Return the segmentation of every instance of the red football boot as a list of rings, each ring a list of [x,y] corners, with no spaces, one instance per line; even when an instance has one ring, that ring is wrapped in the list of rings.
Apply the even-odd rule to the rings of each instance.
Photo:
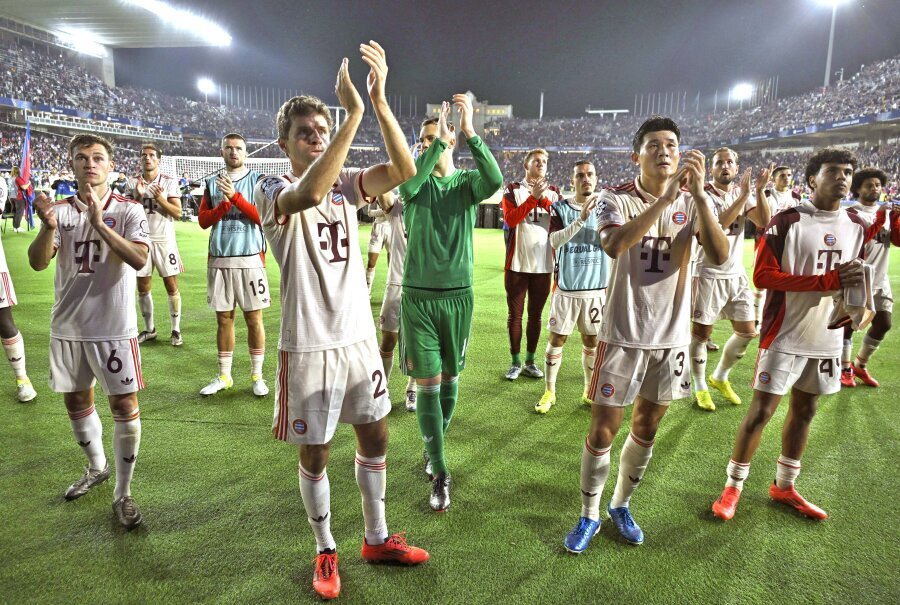
[[[860,379],[863,383],[871,387],[879,387],[880,383],[872,377],[866,368],[857,366],[856,364],[852,364],[851,368],[856,377]]]
[[[370,563],[377,563],[394,562],[404,565],[416,565],[426,562],[430,556],[428,552],[423,549],[407,544],[403,533],[391,535],[383,545],[370,545],[364,540],[361,553],[364,560]]]
[[[825,520],[828,516],[824,510],[809,502],[800,495],[792,485],[785,489],[780,489],[774,481],[769,489],[769,494],[770,498],[776,501],[787,505],[795,509],[801,514],[809,518],[817,520]]]
[[[725,521],[729,520],[733,518],[742,492],[735,487],[727,486],[719,497],[712,505],[712,510],[715,516]]]
[[[846,368],[841,370],[840,382],[843,387],[851,388],[856,387],[854,370],[851,364],[851,368]]]
[[[333,599],[339,596],[341,585],[337,566],[338,560],[336,553],[322,553],[317,556],[314,563],[313,587],[316,593],[322,598],[326,600]]]

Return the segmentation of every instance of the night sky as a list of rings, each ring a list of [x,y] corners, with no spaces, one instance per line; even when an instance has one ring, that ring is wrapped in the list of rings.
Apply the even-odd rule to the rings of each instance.
[[[822,85],[832,10],[817,0],[673,0],[502,2],[463,0],[445,3],[374,0],[370,2],[278,0],[243,1],[225,0],[169,0],[220,23],[235,39],[228,48],[116,49],[116,84],[148,87],[200,99],[195,83],[199,76],[210,76],[215,82],[300,89],[335,104],[333,85],[341,57],[351,58],[351,76],[362,93],[367,70],[358,53],[358,43],[374,38],[388,50],[388,94],[418,97],[419,108],[467,89],[494,104],[513,104],[517,117],[537,117],[540,91],[545,90],[544,116],[579,116],[587,106],[632,109],[636,93],[687,91],[691,104],[701,90],[703,105],[712,105],[713,90],[725,91],[738,81],[780,76],[779,97],[800,93]],[[866,63],[900,54],[900,0],[854,0],[838,8],[832,71],[844,68],[847,78]]]

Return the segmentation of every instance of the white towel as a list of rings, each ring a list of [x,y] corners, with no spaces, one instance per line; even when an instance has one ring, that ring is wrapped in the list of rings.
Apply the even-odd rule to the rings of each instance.
[[[863,263],[864,280],[862,284],[856,286],[841,288],[834,297],[834,306],[827,328],[832,329],[842,328],[849,325],[855,331],[862,330],[871,322],[875,315],[875,308],[873,294],[873,287],[874,269],[871,264]]]

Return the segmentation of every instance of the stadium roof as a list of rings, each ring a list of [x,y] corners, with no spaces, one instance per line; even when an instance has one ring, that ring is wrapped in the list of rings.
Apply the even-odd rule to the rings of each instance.
[[[165,21],[159,14],[123,0],[4,0],[0,0],[0,15],[52,33],[71,33],[85,32],[96,43],[115,48],[185,47],[223,45],[210,37],[210,27],[176,27]],[[189,5],[183,3],[171,5],[176,9],[187,10]],[[208,26],[216,27],[211,22]]]

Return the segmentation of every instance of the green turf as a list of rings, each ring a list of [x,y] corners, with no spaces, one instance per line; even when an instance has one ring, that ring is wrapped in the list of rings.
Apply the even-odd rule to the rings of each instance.
[[[418,569],[370,566],[361,562],[362,518],[354,477],[352,430],[341,426],[333,444],[329,473],[332,489],[333,531],[339,547],[343,600],[361,603],[847,603],[898,602],[898,531],[893,522],[900,493],[891,470],[897,459],[900,336],[892,332],[870,366],[882,389],[859,388],[826,398],[814,424],[799,486],[832,515],[825,523],[809,522],[768,501],[766,491],[774,472],[785,405],[778,412],[764,435],[736,519],[725,525],[712,519],[708,506],[721,489],[735,431],[747,407],[722,404],[713,415],[678,401],[663,421],[647,476],[631,503],[647,539],[640,548],[625,545],[607,521],[584,556],[565,555],[561,541],[579,517],[579,463],[590,411],[578,402],[582,386],[579,346],[566,346],[557,404],[546,417],[531,411],[543,390],[542,382],[523,377],[511,384],[502,378],[508,364],[501,231],[476,230],[475,325],[447,451],[454,478],[453,507],[445,514],[433,514],[427,506],[428,484],[420,467],[421,445],[414,417],[402,407],[403,377],[394,372],[387,501],[389,527],[432,552],[432,560]],[[132,488],[146,520],[141,528],[128,534],[118,527],[111,511],[112,480],[76,502],[64,502],[62,492],[80,473],[85,459],[74,442],[60,396],[47,389],[48,318],[53,298],[52,269],[39,274],[28,269],[25,252],[30,235],[7,232],[2,239],[20,301],[14,315],[26,341],[29,371],[40,395],[33,404],[16,403],[8,370],[0,385],[0,603],[264,603],[315,602],[310,585],[314,544],[297,487],[295,448],[271,439],[272,398],[255,399],[250,392],[246,328],[238,322],[234,390],[203,400],[197,393],[216,373],[214,314],[205,305],[206,235],[194,224],[178,224],[177,233],[187,272],[182,278],[184,347],[175,350],[163,339],[142,348],[147,389],[140,394],[144,436]],[[269,343],[265,374],[272,385],[279,320],[277,304],[265,314]],[[737,391],[746,401],[755,343],[733,374]],[[160,333],[168,333],[164,288],[157,278],[153,290]],[[386,271],[386,254],[379,262],[372,308],[377,315]],[[613,447],[613,466],[602,506],[611,495],[624,429]],[[110,454],[112,429],[108,407],[97,405],[106,429],[104,441]],[[893,288],[900,292],[900,253],[893,251]],[[277,267],[270,259],[269,272],[273,292],[279,286]],[[723,345],[729,328],[720,322],[713,338]]]

